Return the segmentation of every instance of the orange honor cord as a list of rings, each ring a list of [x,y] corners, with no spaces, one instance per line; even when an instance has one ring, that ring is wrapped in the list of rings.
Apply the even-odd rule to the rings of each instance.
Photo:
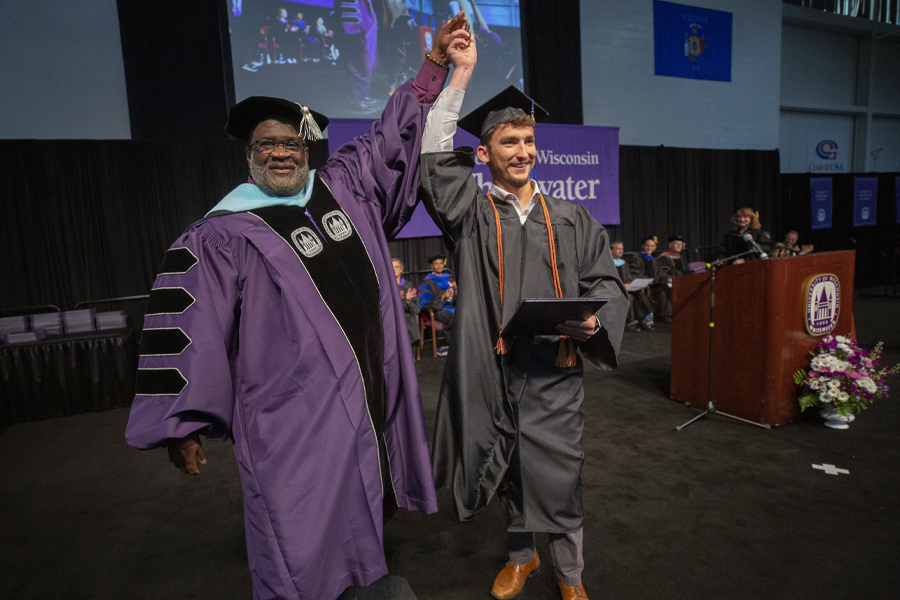
[[[494,213],[495,219],[497,243],[499,267],[498,266],[499,276],[500,306],[500,313],[501,325],[497,342],[494,349],[498,355],[506,354],[508,349],[502,337],[502,319],[504,276],[504,259],[502,241],[502,231],[498,211],[490,193],[488,193],[488,197],[492,205]]]
[[[547,229],[555,297],[559,299],[563,297],[558,271],[556,253],[551,221],[546,203],[540,190],[539,195]],[[504,260],[502,238],[502,231],[500,223],[499,214],[491,194],[487,193],[494,211],[497,240],[499,268],[500,305],[501,319],[502,319],[504,276]],[[577,359],[575,347],[573,340],[566,336],[560,336],[560,343],[556,366],[561,367],[574,367],[577,363]],[[508,349],[502,337],[502,325],[494,348],[497,354],[506,354]]]
[[[558,299],[563,297],[558,271],[554,239],[550,217],[545,201],[542,194],[540,194],[541,205],[547,227],[555,295]],[[573,340],[569,337],[560,335],[559,349],[556,364],[557,367],[574,367],[577,363],[577,358],[575,346]]]

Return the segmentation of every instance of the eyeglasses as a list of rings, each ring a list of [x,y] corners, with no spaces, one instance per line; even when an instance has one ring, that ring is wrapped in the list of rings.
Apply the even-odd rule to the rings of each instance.
[[[306,147],[304,143],[299,143],[295,141],[290,141],[278,142],[273,140],[263,139],[250,144],[250,147],[256,146],[258,152],[262,155],[266,155],[275,151],[279,146],[283,147],[284,151],[294,154],[300,154],[305,147]]]

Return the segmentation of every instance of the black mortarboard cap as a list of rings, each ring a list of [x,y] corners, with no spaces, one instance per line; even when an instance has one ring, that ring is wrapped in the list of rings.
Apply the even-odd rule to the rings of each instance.
[[[685,240],[681,235],[675,234],[676,235],[672,235],[668,238],[668,242],[670,243],[674,241],[678,241],[685,242]]]
[[[447,258],[445,255],[441,254],[431,255],[427,260],[427,261],[429,265],[435,261],[436,260],[441,259],[445,261],[445,263]]]
[[[513,86],[510,86],[480,106],[458,121],[458,127],[481,139],[488,130],[497,125],[508,122],[519,116],[531,114],[533,105],[535,120],[541,120],[550,114],[545,109],[536,103],[528,96]]]
[[[322,132],[328,125],[329,119],[323,115],[307,108],[298,103],[279,98],[256,96],[252,96],[236,104],[229,112],[226,130],[229,134],[248,143],[252,132],[262,121],[272,118],[284,118],[298,123],[305,140],[312,141],[322,139]]]

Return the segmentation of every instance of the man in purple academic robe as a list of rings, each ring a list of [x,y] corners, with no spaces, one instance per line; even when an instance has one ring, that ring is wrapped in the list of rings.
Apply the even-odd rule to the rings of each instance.
[[[273,98],[249,98],[231,109],[227,130],[248,142],[248,161],[253,182],[237,187],[200,222],[190,227],[168,250],[148,301],[134,401],[126,435],[129,444],[143,449],[168,446],[170,457],[185,473],[198,473],[196,462],[205,463],[198,434],[217,440],[232,439],[243,489],[246,540],[255,598],[334,600],[349,586],[370,584],[387,574],[383,545],[383,522],[399,507],[431,513],[437,509],[422,411],[402,302],[397,294],[387,242],[408,221],[415,204],[422,130],[430,105],[445,82],[447,70],[426,60],[416,79],[398,89],[368,133],[339,148],[320,170],[308,171],[305,141],[318,135],[328,119],[295,103]],[[465,19],[457,17],[440,28],[434,59],[441,62],[450,43],[466,43]]]

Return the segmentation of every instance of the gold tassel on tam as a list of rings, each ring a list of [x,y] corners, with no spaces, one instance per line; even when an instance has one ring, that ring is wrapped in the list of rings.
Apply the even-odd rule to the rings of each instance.
[[[574,341],[569,336],[561,336],[559,342],[559,350],[555,366],[560,367],[574,367],[577,363],[577,356]]]

